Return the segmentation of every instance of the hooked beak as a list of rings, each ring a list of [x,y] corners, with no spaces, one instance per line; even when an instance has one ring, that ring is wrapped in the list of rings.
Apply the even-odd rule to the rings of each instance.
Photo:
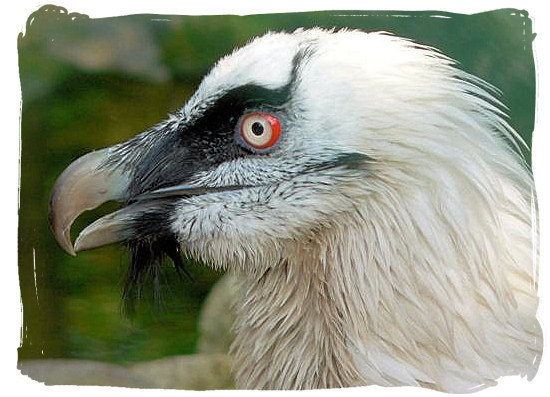
[[[93,209],[108,201],[115,200],[120,201],[129,184],[129,179],[126,173],[122,172],[120,168],[109,169],[104,166],[111,148],[107,148],[89,153],[79,158],[67,167],[57,180],[53,189],[50,201],[50,210],[49,219],[56,240],[65,251],[74,256],[77,250],[74,249],[71,241],[70,230],[72,224],[77,217],[85,211]]]
[[[133,228],[136,220],[149,218],[154,215],[160,205],[179,197],[185,197],[247,188],[248,186],[209,187],[184,184],[153,190],[139,195],[128,200],[126,196],[131,180],[129,173],[124,167],[110,165],[108,160],[112,148],[107,148],[86,154],[69,165],[55,183],[50,200],[50,224],[57,242],[69,254],[75,256],[77,252],[96,248],[113,243],[127,241],[136,237],[136,232]],[[73,246],[70,232],[72,224],[83,212],[96,208],[109,201],[128,202],[128,205],[95,221],[84,229],[77,237]]]

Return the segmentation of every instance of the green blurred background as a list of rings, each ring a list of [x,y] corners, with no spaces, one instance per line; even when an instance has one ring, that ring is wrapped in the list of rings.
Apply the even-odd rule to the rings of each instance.
[[[46,6],[29,17],[25,33],[18,38],[20,75],[23,99],[21,125],[21,179],[19,225],[19,269],[23,317],[22,342],[19,352],[19,359],[48,358],[85,358],[117,363],[127,363],[194,352],[197,339],[197,317],[203,300],[220,274],[195,263],[189,264],[194,281],[181,281],[168,263],[164,272],[163,305],[160,309],[147,299],[139,306],[135,317],[129,318],[121,314],[121,286],[128,258],[124,248],[112,246],[70,257],[58,247],[49,229],[47,212],[50,191],[56,178],[71,161],[88,152],[126,139],[156,123],[181,106],[191,94],[214,61],[234,48],[269,30],[289,30],[308,26],[361,28],[368,31],[382,30],[405,36],[435,47],[459,61],[460,67],[488,81],[503,91],[502,99],[509,108],[511,123],[530,145],[535,113],[535,73],[531,43],[534,38],[528,13],[515,10],[501,10],[468,16],[438,12],[337,11],[245,16],[175,16],[141,15],[94,19],[53,6]],[[72,227],[75,234],[100,213],[108,213],[113,207],[108,205],[91,214],[86,214]]]

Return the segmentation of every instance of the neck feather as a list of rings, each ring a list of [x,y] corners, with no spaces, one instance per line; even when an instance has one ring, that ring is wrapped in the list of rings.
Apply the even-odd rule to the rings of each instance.
[[[533,376],[537,366],[532,363],[540,358],[541,340],[540,329],[534,315],[537,304],[531,269],[518,267],[517,263],[529,262],[532,247],[530,243],[510,245],[501,235],[520,242],[520,235],[529,235],[531,220],[528,215],[510,215],[512,209],[495,214],[465,207],[455,219],[450,212],[438,212],[439,205],[428,205],[412,192],[406,204],[393,202],[390,194],[383,200],[371,199],[360,211],[342,216],[339,221],[342,226],[331,227],[317,233],[314,239],[286,244],[283,260],[259,275],[243,274],[236,319],[236,338],[233,344],[237,388],[297,389],[341,387],[371,384],[388,385],[420,385],[446,391],[463,392],[489,384],[502,375],[519,374]],[[521,205],[508,200],[510,209]]]
[[[357,386],[360,382],[347,346],[349,342],[345,329],[344,317],[352,315],[349,306],[342,307],[342,298],[333,296],[340,281],[337,280],[340,267],[328,263],[319,246],[311,242],[306,245],[296,245],[283,261],[276,266],[271,267],[258,277],[247,276],[241,285],[241,300],[237,316],[236,339],[233,346],[237,384],[237,388],[282,389],[303,389]]]

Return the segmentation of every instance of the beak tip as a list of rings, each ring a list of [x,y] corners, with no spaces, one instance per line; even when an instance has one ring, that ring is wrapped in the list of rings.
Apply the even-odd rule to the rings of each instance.
[[[57,242],[62,249],[67,253],[72,256],[76,256],[76,253],[73,247],[70,236],[70,223],[67,227],[64,223],[60,221],[56,215],[56,211],[51,207],[50,208],[49,219],[50,227]]]
[[[63,236],[64,238],[58,240],[59,243],[65,252],[74,257],[75,255],[76,257],[76,252],[70,240],[70,237],[66,236]]]

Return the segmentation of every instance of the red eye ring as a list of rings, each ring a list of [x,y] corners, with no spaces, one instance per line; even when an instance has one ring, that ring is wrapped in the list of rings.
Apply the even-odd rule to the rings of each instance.
[[[243,115],[239,123],[239,133],[246,144],[255,149],[261,150],[270,148],[279,140],[281,132],[281,127],[278,118],[271,114],[263,112],[252,112]]]

